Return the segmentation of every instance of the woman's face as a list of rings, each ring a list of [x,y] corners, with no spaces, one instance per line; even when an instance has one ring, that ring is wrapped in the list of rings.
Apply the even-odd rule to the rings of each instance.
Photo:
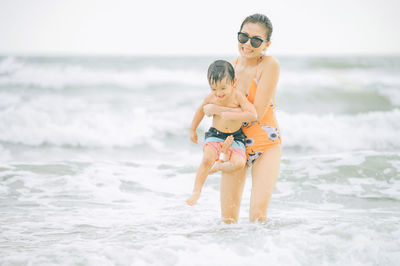
[[[250,38],[246,43],[241,44],[243,43],[238,42],[238,46],[240,54],[245,57],[249,58],[258,57],[262,54],[262,51],[266,49],[269,45],[270,42],[264,42],[257,48],[253,47],[250,42]],[[261,39],[262,40],[266,40],[267,33],[267,29],[262,25],[257,23],[246,23],[243,27],[241,31],[242,32],[246,34],[251,38],[252,37],[257,37]]]

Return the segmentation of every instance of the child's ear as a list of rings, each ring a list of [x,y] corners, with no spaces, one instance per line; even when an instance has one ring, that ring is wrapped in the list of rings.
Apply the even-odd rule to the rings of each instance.
[[[271,41],[268,41],[266,44],[267,48],[268,47],[271,45]]]
[[[233,87],[236,87],[237,82],[237,78],[234,78],[233,83]]]

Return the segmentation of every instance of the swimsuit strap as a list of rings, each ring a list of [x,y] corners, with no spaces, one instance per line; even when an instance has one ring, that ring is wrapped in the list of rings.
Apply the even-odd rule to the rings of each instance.
[[[258,70],[258,68],[259,64],[263,57],[260,57],[261,60],[257,63],[255,72],[253,77],[253,81],[255,79],[256,84],[258,84],[258,80],[256,78]]]
[[[258,64],[257,64],[250,86],[248,90],[248,95],[249,101],[250,99],[253,104],[255,96],[255,95],[258,85],[257,75],[258,71]]]
[[[248,93],[246,96],[254,101],[255,94],[258,86],[257,74],[258,70],[258,65],[260,64],[257,64],[255,72],[252,78],[252,80],[249,89]],[[274,107],[276,106],[276,101],[275,96],[271,101],[271,106]],[[237,65],[239,58],[238,56],[237,58],[234,65],[235,66]],[[264,57],[260,57],[261,61],[263,58]]]

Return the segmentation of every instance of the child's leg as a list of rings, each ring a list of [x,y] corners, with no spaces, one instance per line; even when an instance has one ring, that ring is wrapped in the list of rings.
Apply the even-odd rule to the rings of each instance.
[[[213,148],[208,145],[205,145],[203,154],[203,158],[201,163],[197,171],[194,187],[193,192],[191,197],[190,197],[186,200],[187,204],[192,206],[196,203],[200,196],[201,191],[204,183],[208,175],[208,173],[210,169],[214,163],[217,158],[217,153]]]
[[[225,158],[225,162],[229,160],[229,149],[231,146],[234,140],[233,136],[231,135],[226,138],[221,147],[221,154],[225,154],[226,157],[228,157],[228,158]],[[218,161],[216,162],[215,162],[211,169],[210,168],[209,174],[216,173],[214,172],[220,171],[220,167],[222,163],[222,161]]]
[[[244,167],[246,163],[246,158],[235,152],[232,152],[231,158],[227,161],[223,162],[219,161],[216,162],[210,170],[209,174],[219,171],[226,172],[232,172]],[[234,139],[232,135],[230,135],[224,142],[221,148],[221,153],[223,153],[229,156],[229,148],[230,148],[232,144]]]
[[[230,160],[222,163],[220,163],[219,167],[218,167],[220,171],[229,173],[240,169],[245,167],[246,163],[246,159],[242,157],[242,156],[238,154],[233,152],[231,156]]]

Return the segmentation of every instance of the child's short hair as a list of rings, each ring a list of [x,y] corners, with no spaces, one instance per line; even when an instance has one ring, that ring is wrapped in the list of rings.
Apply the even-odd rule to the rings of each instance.
[[[233,67],[228,61],[222,60],[216,60],[209,66],[208,71],[207,77],[210,85],[219,82],[225,78],[227,78],[227,81],[233,82],[235,78],[235,72]]]

